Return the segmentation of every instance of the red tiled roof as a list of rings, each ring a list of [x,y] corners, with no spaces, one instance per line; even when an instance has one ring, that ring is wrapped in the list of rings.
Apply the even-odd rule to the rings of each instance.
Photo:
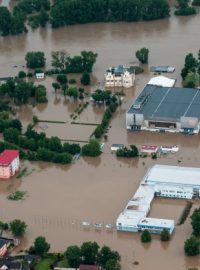
[[[0,155],[0,165],[2,166],[6,166],[10,164],[19,154],[19,151],[17,150],[4,150]]]

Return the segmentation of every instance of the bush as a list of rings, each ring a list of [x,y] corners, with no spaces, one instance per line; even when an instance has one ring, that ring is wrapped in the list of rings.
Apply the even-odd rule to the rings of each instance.
[[[58,74],[57,76],[57,80],[62,86],[62,84],[66,84],[67,83],[67,79],[66,75],[62,74]]]
[[[81,152],[83,156],[87,156],[94,157],[99,156],[101,153],[100,145],[98,141],[94,140],[90,140],[88,144],[85,144],[82,148]]]
[[[135,54],[138,60],[143,64],[147,64],[148,62],[149,49],[147,48],[141,48],[140,50],[136,51],[136,54]]]
[[[25,78],[26,77],[26,73],[23,71],[19,71],[18,76],[20,78]]]
[[[76,84],[77,83],[76,79],[72,78],[73,79],[69,79],[69,84]]]
[[[196,14],[196,11],[194,7],[187,6],[189,7],[182,9],[181,8],[175,11],[175,15],[180,16],[187,16]]]
[[[82,75],[81,79],[81,83],[84,85],[90,85],[90,74],[88,72],[84,72]]]
[[[163,229],[160,236],[161,237],[161,241],[169,241],[170,239],[170,234],[168,230],[167,229]]]
[[[150,233],[147,229],[143,231],[141,237],[141,241],[144,243],[151,242],[151,234]]]
[[[105,131],[105,130],[102,125],[101,125],[97,126],[97,127],[94,132],[95,139],[96,138],[101,138]]]
[[[26,223],[20,220],[16,219],[11,222],[10,223],[10,228],[14,236],[19,237],[19,236],[23,236],[25,232],[27,227]]]
[[[199,254],[200,252],[200,243],[198,239],[194,236],[193,235],[185,241],[184,248],[185,254],[188,256],[194,256]]]

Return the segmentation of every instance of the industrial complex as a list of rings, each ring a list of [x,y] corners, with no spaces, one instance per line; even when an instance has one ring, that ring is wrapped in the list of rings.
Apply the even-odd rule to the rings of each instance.
[[[155,196],[165,197],[168,198],[191,199],[194,197],[200,197],[200,168],[183,167],[163,165],[154,165],[146,174],[141,182],[139,187],[136,192],[132,198],[128,203],[123,211],[119,216],[116,222],[117,230],[124,231],[135,232],[140,231],[146,229],[153,233],[161,233],[163,229],[167,229],[171,234],[173,231],[175,226],[174,224],[174,220],[163,219],[153,218],[147,217],[150,210],[151,204]]]
[[[126,114],[126,126],[128,130],[136,131],[137,130],[159,131],[162,132],[180,132],[190,134],[194,134],[199,132],[200,124],[200,93],[199,89],[189,88],[183,88],[170,86],[166,87],[166,84],[173,85],[173,81],[167,81],[162,79],[162,81],[154,79],[155,84],[148,83],[140,94],[133,103],[129,109]]]

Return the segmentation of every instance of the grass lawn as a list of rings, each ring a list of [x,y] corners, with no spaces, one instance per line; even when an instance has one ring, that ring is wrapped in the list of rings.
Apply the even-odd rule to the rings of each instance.
[[[66,259],[62,259],[64,260],[58,262],[57,267],[66,268],[68,268],[69,267],[68,262]]]
[[[43,258],[45,259],[41,259],[37,264],[35,267],[36,270],[48,270],[50,269],[50,265],[54,263],[55,259],[53,258]]]

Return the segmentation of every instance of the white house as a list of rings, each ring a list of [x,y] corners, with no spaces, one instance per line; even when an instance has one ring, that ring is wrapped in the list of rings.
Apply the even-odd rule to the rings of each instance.
[[[123,87],[128,88],[133,86],[135,81],[135,72],[129,71],[131,70],[127,68],[122,65],[118,65],[120,66],[113,67],[108,69],[105,75],[105,86],[108,87]]]

